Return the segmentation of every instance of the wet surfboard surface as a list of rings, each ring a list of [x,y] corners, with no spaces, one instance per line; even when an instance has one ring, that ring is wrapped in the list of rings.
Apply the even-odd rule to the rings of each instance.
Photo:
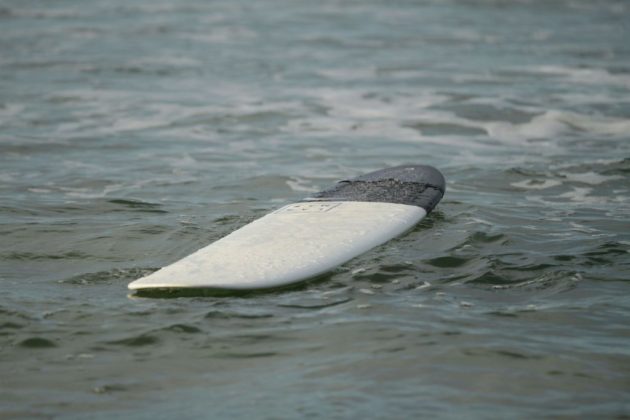
[[[287,205],[264,216],[184,258],[149,275],[129,283],[130,290],[188,289],[247,290],[269,289],[286,286],[322,275],[349,260],[408,231],[432,211],[445,193],[445,180],[437,169],[423,165],[404,165],[372,172],[352,179],[340,181],[335,185],[299,202]]]

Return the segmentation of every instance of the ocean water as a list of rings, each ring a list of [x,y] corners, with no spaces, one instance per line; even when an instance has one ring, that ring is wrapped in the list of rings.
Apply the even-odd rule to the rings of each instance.
[[[619,0],[246,1],[156,0],[89,2],[74,0],[1,0],[0,11],[0,418],[274,419],[315,418],[628,418],[630,414],[630,2]],[[436,165],[447,178],[447,193],[437,209],[411,232],[345,264],[321,280],[293,290],[252,295],[198,296],[163,299],[129,295],[127,283],[182,257],[274,209],[348,177],[404,162]]]

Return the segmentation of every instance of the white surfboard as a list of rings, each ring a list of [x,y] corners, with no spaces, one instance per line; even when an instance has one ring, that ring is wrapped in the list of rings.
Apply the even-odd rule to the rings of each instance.
[[[444,179],[437,170],[428,166],[408,165],[378,171],[345,181],[300,202],[285,206],[253,222],[184,258],[145,277],[132,282],[128,286],[130,290],[179,289],[255,290],[285,286],[321,275],[359,255],[409,230],[432,210],[444,194]]]

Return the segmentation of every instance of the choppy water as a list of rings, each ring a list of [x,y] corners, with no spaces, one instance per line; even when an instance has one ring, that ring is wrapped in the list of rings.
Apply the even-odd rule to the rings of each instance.
[[[39,1],[3,0],[0,15],[0,416],[43,418],[362,418],[502,418],[630,417],[630,197],[630,4],[621,0],[322,1]],[[412,232],[346,264],[321,281],[289,292],[242,296],[147,299],[127,296],[126,283],[184,256],[273,209],[350,176],[401,163],[429,163],[441,169],[448,181],[447,195],[435,211]]]

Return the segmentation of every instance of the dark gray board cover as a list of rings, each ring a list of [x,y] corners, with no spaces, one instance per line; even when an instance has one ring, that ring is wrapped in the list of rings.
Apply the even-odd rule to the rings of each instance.
[[[342,180],[332,187],[317,193],[304,201],[347,201],[380,202],[414,205],[422,208],[429,214],[445,194],[445,181],[443,175],[433,167],[425,165],[403,165],[376,171],[347,180]]]

